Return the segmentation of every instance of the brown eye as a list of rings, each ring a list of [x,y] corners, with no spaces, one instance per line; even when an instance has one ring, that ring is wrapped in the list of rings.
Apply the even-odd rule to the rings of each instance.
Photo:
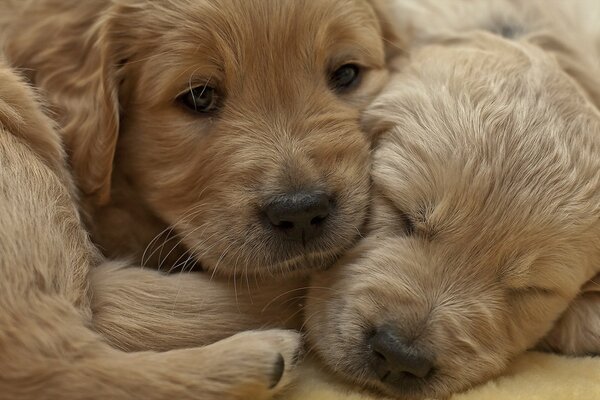
[[[185,107],[194,112],[202,114],[207,114],[215,112],[218,107],[218,97],[214,88],[207,86],[198,86],[179,96],[178,99]]]
[[[360,76],[361,70],[359,66],[354,64],[345,64],[340,67],[331,73],[330,78],[329,76],[330,85],[333,90],[341,92],[352,88],[358,84]]]

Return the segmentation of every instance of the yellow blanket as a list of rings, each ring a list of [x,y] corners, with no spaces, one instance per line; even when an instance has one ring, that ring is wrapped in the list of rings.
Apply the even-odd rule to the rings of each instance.
[[[600,357],[592,358],[570,358],[554,355],[530,352],[517,359],[505,374],[495,380],[473,389],[468,392],[454,396],[451,400],[600,400]],[[373,397],[355,392],[328,376],[313,363],[308,362],[300,371],[301,377],[300,382],[280,399],[284,400],[378,400]]]

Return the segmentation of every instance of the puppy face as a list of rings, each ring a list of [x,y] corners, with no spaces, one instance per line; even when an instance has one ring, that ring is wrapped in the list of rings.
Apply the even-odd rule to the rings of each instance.
[[[371,231],[365,240],[331,271],[319,275],[308,298],[307,325],[312,346],[329,367],[351,381],[384,394],[404,398],[443,397],[499,374],[513,356],[534,345],[547,331],[597,267],[600,253],[598,246],[600,199],[598,116],[571,81],[544,54],[525,44],[518,45],[484,34],[424,48],[372,108],[367,122],[381,135],[374,155],[373,176],[375,194]]]
[[[382,31],[372,4],[361,0],[326,1],[280,0],[205,0],[201,1],[153,1],[116,7],[108,32],[120,61],[117,72],[121,113],[115,168],[133,187],[150,211],[178,234],[178,238],[205,268],[227,274],[278,274],[328,265],[355,241],[367,210],[369,186],[369,146],[359,127],[359,112],[381,88],[387,77]]]

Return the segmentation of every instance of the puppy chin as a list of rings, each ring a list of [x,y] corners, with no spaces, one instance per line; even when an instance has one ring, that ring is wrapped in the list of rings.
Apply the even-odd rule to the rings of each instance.
[[[218,273],[219,275],[238,276],[255,276],[264,279],[292,279],[307,276],[313,273],[331,268],[343,253],[344,249],[340,248],[335,251],[321,252],[316,252],[297,256],[270,264],[257,265],[253,268],[249,268],[245,266],[238,268],[234,268],[225,267],[226,261],[215,262],[215,263],[197,261],[196,264],[201,266],[201,270],[211,273]]]

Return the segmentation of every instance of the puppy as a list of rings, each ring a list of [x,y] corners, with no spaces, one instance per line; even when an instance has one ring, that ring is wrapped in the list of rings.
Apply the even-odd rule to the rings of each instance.
[[[0,232],[0,373],[0,398],[13,400],[76,399],[233,399],[266,398],[279,391],[289,379],[299,351],[298,333],[277,330],[243,333],[209,346],[161,353],[154,352],[124,353],[113,348],[99,335],[92,330],[92,287],[87,276],[102,260],[82,225],[77,210],[71,177],[67,171],[62,144],[53,124],[36,103],[34,94],[4,63],[0,62]],[[108,265],[97,268],[112,268]]]
[[[26,209],[15,216],[29,227],[21,232],[3,231],[0,242],[18,248],[6,261],[28,265],[26,269],[2,268],[8,277],[2,299],[10,305],[1,314],[0,364],[15,373],[2,376],[0,392],[11,398],[264,398],[285,385],[298,353],[298,334],[283,331],[247,332],[206,347],[163,353],[122,354],[113,349],[162,351],[208,344],[241,330],[259,326],[285,326],[293,314],[283,310],[301,290],[290,276],[326,266],[355,241],[363,223],[369,192],[369,144],[359,128],[358,114],[385,82],[387,75],[385,40],[389,40],[378,6],[365,0],[327,1],[124,0],[91,2],[44,0],[27,1],[0,0],[0,37],[8,59],[41,92],[46,111],[56,119],[58,132],[64,141],[90,231],[107,256],[126,256],[151,266],[201,263],[210,275],[161,276],[158,272],[102,263],[79,224],[67,232]],[[72,203],[56,202],[50,194],[67,190],[45,174],[27,181],[27,165],[8,183],[22,190],[31,210],[69,208],[62,218],[79,223]],[[35,233],[35,262],[20,261],[27,232],[40,223],[45,225]],[[13,136],[27,131],[18,127],[33,114],[19,104],[11,108],[24,113],[12,119]],[[41,156],[47,153],[44,140],[33,134],[26,136]],[[61,148],[48,120],[42,133]],[[259,277],[286,275],[286,282],[265,283]],[[63,258],[52,264],[45,257],[57,248]],[[233,283],[212,281],[212,275],[232,277]],[[241,277],[249,289],[236,289]]]
[[[398,28],[409,42],[408,47],[420,46],[445,37],[475,30],[485,30],[502,36],[508,39],[525,40],[541,48],[556,59],[563,71],[577,81],[580,88],[597,108],[600,104],[600,37],[600,26],[596,23],[600,17],[600,3],[592,0],[576,0],[569,2],[558,0],[533,0],[525,2],[514,0],[484,0],[473,3],[467,0],[457,0],[441,3],[436,0],[394,0],[389,12]],[[581,355],[597,353],[600,346],[600,300],[597,295],[599,282],[597,277],[582,287],[579,295],[545,339],[539,344],[538,349],[549,350],[568,354]]]
[[[129,257],[148,266],[165,266],[188,270],[195,264],[216,275],[287,276],[327,266],[354,243],[363,224],[369,197],[369,146],[359,127],[358,114],[386,82],[387,72],[383,37],[390,39],[373,2],[362,0],[203,0],[199,1],[175,0],[75,1],[37,0],[25,2],[2,0],[3,9],[9,8],[0,25],[12,65],[24,69],[32,83],[43,90],[58,119],[95,240],[109,257]]]
[[[549,36],[532,34],[513,41],[483,31],[445,37],[414,51],[403,73],[399,74],[369,111],[366,123],[378,137],[373,164],[374,201],[369,235],[331,271],[318,275],[308,296],[306,324],[311,345],[326,365],[343,378],[379,393],[398,398],[444,397],[498,375],[514,356],[536,345],[578,295],[582,286],[600,271],[600,113],[591,100],[598,89],[587,85],[595,80],[593,65],[582,62],[578,69],[565,71],[559,39],[549,40]],[[587,347],[600,352],[597,332],[589,335]]]
[[[369,200],[369,144],[359,125],[359,113],[388,80],[387,60],[397,49],[398,41],[383,17],[382,6],[376,0],[250,0],[136,0],[114,1],[37,0],[25,2],[0,0],[3,10],[9,10],[0,17],[0,32],[9,58],[43,94],[56,119],[65,142],[92,238],[108,257],[124,257],[146,266],[188,270],[199,264],[207,273],[200,278],[186,274],[171,280],[145,271],[106,267],[92,273],[94,325],[115,346],[131,350],[150,348],[159,350],[209,343],[244,329],[261,326],[295,326],[296,304],[307,272],[327,266],[353,244],[361,231]]]

